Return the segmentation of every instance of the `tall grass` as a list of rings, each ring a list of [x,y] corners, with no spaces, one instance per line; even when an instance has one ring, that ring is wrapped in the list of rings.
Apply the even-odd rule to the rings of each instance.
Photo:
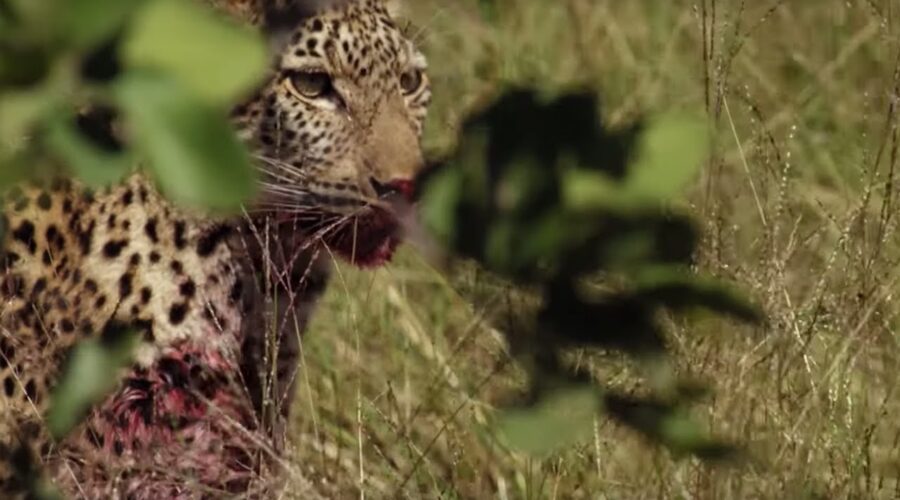
[[[705,110],[714,126],[715,152],[683,203],[697,217],[705,239],[696,266],[740,284],[766,309],[769,320],[764,328],[741,327],[702,315],[667,321],[682,373],[708,383],[711,395],[696,407],[712,430],[745,446],[748,459],[728,466],[709,465],[653,447],[607,420],[597,419],[593,440],[550,457],[530,458],[507,451],[488,431],[494,404],[516,397],[524,379],[485,317],[508,293],[494,290],[482,303],[468,304],[459,291],[480,282],[476,269],[444,277],[409,248],[385,270],[361,272],[342,266],[303,344],[303,363],[294,412],[291,461],[328,498],[555,499],[584,498],[895,498],[900,496],[900,440],[898,378],[898,291],[897,161],[900,144],[900,6],[891,0],[672,0],[532,0],[463,1],[408,0],[409,31],[428,54],[436,97],[425,145],[434,152],[453,146],[455,126],[469,109],[509,84],[537,85],[551,93],[571,87],[596,87],[604,97],[606,122],[620,125],[657,110]],[[613,354],[573,353],[576,360],[619,387],[639,391],[643,383],[634,367]]]

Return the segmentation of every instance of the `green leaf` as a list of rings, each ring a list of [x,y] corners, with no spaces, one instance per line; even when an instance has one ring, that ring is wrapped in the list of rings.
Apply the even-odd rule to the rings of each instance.
[[[38,45],[31,44],[21,39],[15,38],[8,43],[0,43],[0,88],[6,87],[23,88],[37,85],[50,73],[52,61],[50,55],[45,48]]]
[[[9,0],[0,0],[0,28],[4,28],[9,29],[13,24],[14,20],[16,16],[12,9]]]
[[[0,189],[6,189],[18,183],[27,178],[34,173],[35,167],[35,162],[40,161],[34,157],[33,151],[19,152],[6,156],[3,155],[2,149],[0,149]]]
[[[232,103],[255,85],[267,69],[268,59],[265,42],[255,33],[231,23],[195,2],[180,0],[155,0],[140,11],[124,45],[123,56],[126,64],[134,68],[162,70],[172,75],[198,95],[212,103],[221,104]]]
[[[255,172],[243,147],[233,132],[225,116],[170,79],[142,74],[129,74],[116,84],[115,93],[134,135],[134,143],[140,154],[149,160],[149,166],[163,191],[177,202],[198,208],[207,208],[215,210],[236,210],[253,195],[255,186]]]
[[[50,432],[57,439],[64,437],[86,416],[93,405],[99,402],[118,385],[120,371],[131,363],[139,337],[133,332],[120,332],[113,336],[106,336],[102,339],[91,339],[80,342],[72,351],[67,360],[59,382],[51,393],[51,404],[46,420]]]
[[[634,275],[636,292],[641,299],[656,302],[673,309],[702,308],[728,315],[749,323],[760,323],[764,317],[761,311],[748,300],[739,294],[730,286],[716,279],[697,275],[677,267],[665,266],[651,266],[647,265],[638,270]]]
[[[609,393],[604,398],[605,410],[615,419],[666,446],[675,453],[690,454],[709,460],[723,460],[735,457],[736,451],[734,447],[715,439],[695,420],[677,405],[613,394]]]
[[[562,179],[562,191],[566,206],[574,210],[587,210],[599,208],[613,208],[623,205],[627,205],[628,195],[623,193],[621,187],[609,176],[599,171],[576,168],[565,170]]]
[[[12,152],[21,149],[31,134],[36,125],[48,112],[52,108],[54,100],[48,93],[45,88],[40,88],[17,92],[0,93],[0,151]]]
[[[443,168],[427,180],[418,208],[421,219],[425,227],[444,244],[452,244],[456,234],[456,217],[457,207],[462,196],[464,179],[461,171],[448,168]]]
[[[583,230],[588,228],[584,225],[578,224],[564,212],[554,211],[533,217],[523,228],[523,241],[519,242],[516,259],[517,265],[535,267],[541,264],[560,264],[560,259],[566,256],[572,247],[583,242],[586,236]]]
[[[141,4],[143,0],[66,0],[60,4],[60,12],[55,16],[61,24],[61,28],[68,42],[78,48],[89,48],[109,38],[122,28],[130,14]]]
[[[661,421],[660,429],[660,437],[664,444],[674,451],[684,453],[689,453],[707,460],[719,460],[731,458],[735,453],[734,448],[712,438],[699,422],[684,413],[678,412],[666,417]]]
[[[63,160],[66,166],[72,170],[80,180],[90,187],[99,188],[115,183],[123,179],[134,165],[134,161],[129,155],[106,152],[88,142],[75,128],[71,120],[67,120],[63,117],[57,117],[48,124],[46,136],[46,145]]]
[[[4,9],[7,13],[9,18],[14,22],[14,26],[21,29],[13,32],[15,38],[43,44],[53,41],[57,32],[57,25],[53,22],[48,22],[56,17],[60,4],[66,0],[8,0]]]
[[[507,410],[501,414],[498,424],[499,435],[511,446],[527,453],[538,455],[544,455],[576,443],[590,436],[599,406],[597,389],[589,385],[583,385],[556,390],[541,398],[534,408]]]
[[[703,121],[675,115],[661,117],[651,122],[639,138],[635,161],[629,166],[624,180],[615,179],[601,171],[578,168],[567,169],[562,176],[563,197],[568,207],[577,210],[587,210],[600,209],[622,211],[633,210],[655,205],[668,200],[682,191],[686,185],[696,174],[708,152],[708,131]]]
[[[487,267],[505,274],[514,272],[514,265],[513,258],[516,251],[515,246],[518,229],[516,225],[511,221],[505,219],[501,219],[493,223],[489,230],[483,255],[484,263]]]
[[[679,193],[696,174],[703,160],[708,154],[708,129],[703,121],[679,115],[666,115],[651,121],[639,140],[636,161],[630,168],[626,181],[627,191],[644,198],[663,201]]]

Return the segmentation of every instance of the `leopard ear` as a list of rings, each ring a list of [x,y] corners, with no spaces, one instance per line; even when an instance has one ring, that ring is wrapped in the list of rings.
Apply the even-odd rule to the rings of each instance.
[[[295,27],[302,19],[311,15],[316,11],[321,2],[318,0],[260,0],[266,30],[273,32]]]
[[[285,31],[292,31],[304,19],[326,10],[340,8],[356,0],[255,0],[260,4],[265,31],[274,34]]]
[[[306,18],[314,15],[322,9],[327,7],[331,0],[255,0],[257,4],[257,12],[262,30],[268,39],[272,50],[276,54],[280,52],[287,43],[292,33],[302,22]]]

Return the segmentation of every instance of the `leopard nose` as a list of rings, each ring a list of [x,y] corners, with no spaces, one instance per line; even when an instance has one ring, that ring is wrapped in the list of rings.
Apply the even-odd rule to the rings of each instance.
[[[387,182],[383,182],[373,178],[370,181],[376,193],[379,198],[387,198],[397,196],[410,203],[414,201],[415,195],[415,185],[413,180],[405,179],[395,179]]]

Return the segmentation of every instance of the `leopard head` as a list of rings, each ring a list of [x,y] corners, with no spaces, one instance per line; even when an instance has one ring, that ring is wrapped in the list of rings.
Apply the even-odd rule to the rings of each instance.
[[[279,224],[289,224],[359,265],[377,265],[389,259],[399,239],[399,213],[412,202],[413,180],[423,165],[420,138],[431,94],[424,57],[392,19],[383,0],[334,0],[317,2],[297,0],[266,11],[263,22],[278,47],[271,76],[254,96],[234,111],[234,120],[261,170],[261,193],[253,210],[270,215]]]

